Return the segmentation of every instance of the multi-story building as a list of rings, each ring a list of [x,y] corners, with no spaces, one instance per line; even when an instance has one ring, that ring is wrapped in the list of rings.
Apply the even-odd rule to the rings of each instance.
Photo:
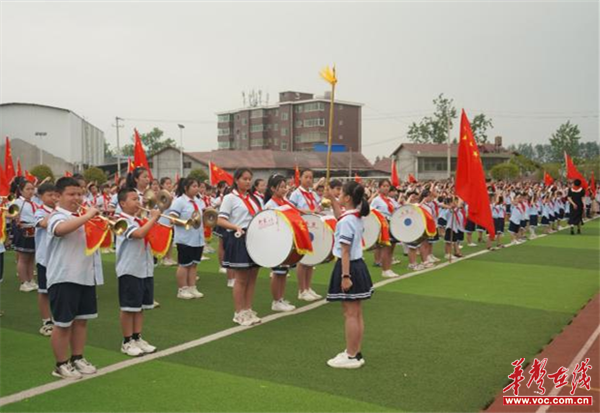
[[[279,102],[274,105],[262,105],[218,113],[218,148],[224,150],[247,150],[270,149],[276,151],[308,151],[313,149],[315,145],[327,143],[329,123],[330,97],[326,94],[321,97],[316,97],[312,94],[289,91],[279,93]],[[361,152],[361,103],[336,100],[334,106],[335,112],[332,139],[333,144],[345,146],[346,150],[354,152]]]

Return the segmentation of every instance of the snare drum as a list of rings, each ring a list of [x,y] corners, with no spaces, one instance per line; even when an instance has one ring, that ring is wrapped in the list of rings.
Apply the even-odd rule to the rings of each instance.
[[[418,205],[407,204],[401,207],[393,213],[390,222],[390,231],[393,237],[404,243],[410,243],[417,244],[423,241],[429,237],[435,235],[435,223],[431,215]]]
[[[274,210],[263,210],[255,215],[249,225],[246,231],[246,247],[251,260],[261,267],[272,268],[285,265],[294,265],[303,257],[296,250],[294,242],[294,233],[292,227]]]
[[[301,217],[306,221],[311,238],[313,249],[313,253],[311,254],[304,255],[300,261],[301,264],[308,266],[313,266],[330,261],[333,257],[334,233],[329,224],[324,221],[329,218],[313,214],[305,214]]]
[[[363,240],[363,249],[368,250],[373,249],[377,244],[381,230],[381,224],[376,216],[372,212],[370,214],[362,218],[364,227]]]

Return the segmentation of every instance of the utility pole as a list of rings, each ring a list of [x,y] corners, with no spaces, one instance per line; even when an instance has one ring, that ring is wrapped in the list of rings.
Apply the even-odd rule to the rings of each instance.
[[[119,129],[124,126],[123,125],[119,125],[119,121],[123,120],[122,118],[116,117],[115,118],[115,125],[113,125],[116,129],[117,155],[117,174],[120,175],[121,167],[121,152],[119,134]]]
[[[448,113],[447,120],[447,178],[450,179],[451,177],[451,147],[450,134],[451,122],[449,114]]]
[[[183,130],[185,126],[181,124],[177,124],[180,130],[180,178],[183,178],[184,176],[183,156]]]

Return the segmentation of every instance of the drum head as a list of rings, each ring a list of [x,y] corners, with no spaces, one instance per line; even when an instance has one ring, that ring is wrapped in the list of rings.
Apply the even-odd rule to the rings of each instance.
[[[308,229],[310,233],[313,249],[313,253],[304,255],[300,262],[300,263],[308,266],[312,266],[320,264],[326,261],[330,258],[332,252],[334,240],[334,234],[330,227],[324,221],[320,216],[312,214],[306,214],[301,217],[306,221]]]
[[[402,242],[407,243],[415,242],[423,237],[426,228],[425,217],[420,207],[415,205],[405,205],[395,211],[390,220],[390,231],[393,237]]]
[[[246,237],[246,245],[249,255],[254,262],[261,267],[272,268],[280,265],[285,262],[289,255],[294,250],[293,231],[286,221],[282,218],[273,210],[263,210],[254,216],[248,227]]]
[[[381,225],[379,221],[376,216],[372,212],[370,214],[362,218],[364,226],[363,241],[363,249],[368,250],[374,247],[378,241],[381,230]]]

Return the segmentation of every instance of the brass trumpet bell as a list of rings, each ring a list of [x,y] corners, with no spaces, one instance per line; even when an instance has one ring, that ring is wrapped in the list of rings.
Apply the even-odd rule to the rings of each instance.
[[[209,207],[204,210],[202,217],[205,226],[209,228],[214,228],[217,224],[218,218],[218,214],[217,210],[211,207]]]
[[[193,228],[198,229],[202,224],[202,216],[199,212],[195,211],[196,212],[193,212],[191,217],[190,220],[192,224]]]
[[[20,209],[17,204],[13,204],[9,206],[8,207],[4,206],[1,207],[2,210],[6,211],[6,216],[10,218],[12,218],[18,215],[20,211]]]
[[[108,219],[108,224],[112,232],[116,235],[120,235],[124,234],[127,230],[129,226],[127,220],[120,218],[122,219],[112,220]]]
[[[160,211],[164,211],[168,209],[172,202],[172,197],[170,193],[165,190],[160,190],[157,194],[151,189],[147,189],[143,194],[143,204],[150,209],[158,208]]]
[[[6,196],[0,196],[1,201],[2,200],[5,200],[6,202],[11,203],[15,201],[16,199],[16,198],[15,194],[11,193],[10,193]]]

